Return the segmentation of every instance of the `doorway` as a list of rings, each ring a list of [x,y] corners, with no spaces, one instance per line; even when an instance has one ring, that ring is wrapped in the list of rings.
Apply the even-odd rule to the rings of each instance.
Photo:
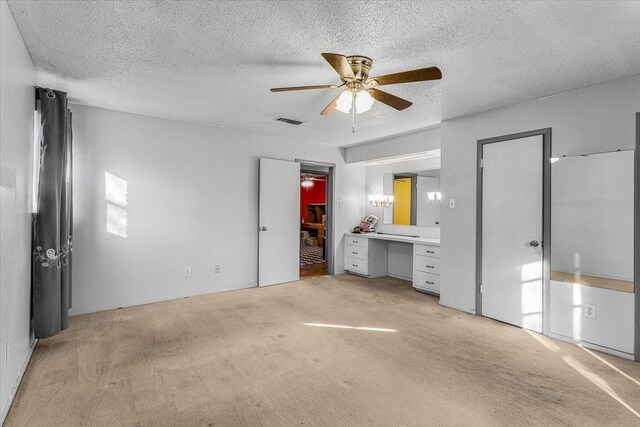
[[[302,165],[300,176],[300,255],[300,278],[305,278],[326,275],[328,271],[328,235],[327,231],[329,222],[328,195],[328,184],[329,172],[317,167],[312,168]]]
[[[548,332],[548,320],[545,315],[548,305],[550,237],[550,169],[551,129],[544,129],[478,141],[477,222],[477,250],[476,265],[477,275],[476,308],[477,314],[538,332]]]

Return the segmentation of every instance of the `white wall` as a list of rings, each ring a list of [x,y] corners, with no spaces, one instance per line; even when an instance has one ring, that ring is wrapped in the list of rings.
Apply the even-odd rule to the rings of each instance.
[[[443,202],[441,233],[442,248],[441,293],[441,302],[449,306],[475,313],[476,168],[477,140],[492,137],[550,127],[552,128],[552,152],[554,157],[571,154],[635,148],[635,113],[640,111],[640,74],[628,78],[567,92],[546,98],[442,122],[441,183]],[[456,199],[455,209],[448,208],[448,199]]]
[[[550,288],[550,333],[554,336],[561,339],[581,341],[585,343],[594,345],[603,350],[612,349],[622,353],[621,356],[632,357],[634,350],[634,294],[574,284],[551,281]],[[583,304],[590,304],[596,306],[596,319],[588,318],[583,315]]]
[[[632,231],[634,226],[634,151],[621,151],[582,156],[566,157],[552,164],[552,221],[551,226],[553,249],[551,264],[552,270],[633,281],[634,271],[634,236]]]
[[[358,223],[364,212],[364,165],[346,165],[339,149],[320,145],[283,142],[263,135],[73,105],[74,153],[74,231],[73,314],[254,286],[257,279],[258,157],[314,160],[336,164],[335,253],[336,272],[344,272],[342,234]],[[128,237],[124,238],[106,233],[105,171],[128,182]],[[184,278],[184,267],[191,267],[192,277]],[[221,273],[214,274],[214,264],[221,265]]]
[[[347,163],[355,163],[365,161],[390,158],[403,156],[408,154],[419,153],[439,149],[441,144],[441,129],[437,126],[409,133],[392,136],[362,144],[352,146],[345,148],[345,157]]]
[[[25,46],[5,1],[0,2],[0,78],[1,82],[0,133],[0,346],[0,425],[5,416],[34,342],[30,327],[31,208],[32,183],[33,129],[35,70]],[[7,344],[10,350],[7,359]]]
[[[441,230],[442,254],[441,277],[441,304],[469,312],[475,312],[476,202],[476,170],[477,140],[492,137],[550,127],[552,128],[552,152],[554,157],[572,154],[635,148],[635,113],[640,111],[640,74],[628,78],[571,91],[542,99],[442,122],[442,150],[441,185],[443,196],[443,206]],[[448,208],[448,199],[456,199],[456,209]]]

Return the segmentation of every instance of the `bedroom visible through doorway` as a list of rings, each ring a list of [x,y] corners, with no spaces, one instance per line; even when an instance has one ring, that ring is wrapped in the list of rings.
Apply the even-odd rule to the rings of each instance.
[[[328,216],[327,207],[327,180],[328,174],[319,172],[302,170],[300,177],[300,278],[324,275],[327,274],[327,220]]]

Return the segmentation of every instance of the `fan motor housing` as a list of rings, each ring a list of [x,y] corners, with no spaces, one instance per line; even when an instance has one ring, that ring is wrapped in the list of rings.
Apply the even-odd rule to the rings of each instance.
[[[348,56],[347,59],[352,70],[355,76],[355,81],[362,82],[366,81],[369,75],[370,70],[373,64],[373,60],[368,57],[356,55],[352,56]],[[346,83],[345,79],[341,80]]]

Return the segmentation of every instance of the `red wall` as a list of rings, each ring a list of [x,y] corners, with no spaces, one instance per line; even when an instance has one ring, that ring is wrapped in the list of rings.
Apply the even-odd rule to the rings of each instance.
[[[308,189],[300,187],[301,193],[301,198],[300,219],[306,219],[306,205],[310,203],[326,203],[326,181],[322,181],[314,180],[314,186]]]

